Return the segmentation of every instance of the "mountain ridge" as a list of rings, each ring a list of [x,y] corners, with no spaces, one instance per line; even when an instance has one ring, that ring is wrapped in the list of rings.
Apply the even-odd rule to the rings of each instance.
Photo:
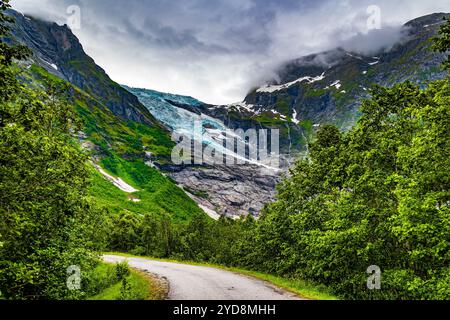
[[[284,114],[289,118],[295,111],[301,120],[308,120],[318,123],[333,123],[346,130],[356,121],[360,99],[368,96],[367,90],[372,83],[388,86],[407,80],[417,83],[442,78],[445,74],[439,67],[445,55],[429,51],[430,45],[429,40],[436,34],[439,27],[450,14],[444,13],[435,13],[414,19],[406,23],[403,28],[404,38],[392,47],[372,55],[364,55],[339,48],[327,52],[315,54],[297,59],[283,66],[278,75],[280,79],[277,85],[294,81],[305,76],[316,77],[324,74],[324,78],[312,83],[295,83],[273,93],[258,89],[247,96],[243,101],[249,105],[254,105],[256,110],[267,110],[270,106],[281,113],[280,106],[275,105],[285,98],[291,114]],[[319,55],[332,57],[328,65],[308,64],[304,61],[313,60]],[[342,113],[349,112],[350,119],[344,119],[335,113]],[[319,59],[323,62],[327,59]]]
[[[146,108],[140,103],[136,97],[110,79],[105,70],[98,66],[92,58],[85,53],[82,45],[67,25],[61,26],[53,22],[49,22],[24,15],[10,8],[6,13],[12,16],[16,22],[10,26],[13,41],[18,41],[25,45],[32,50],[34,62],[50,73],[69,82],[100,99],[114,114],[126,119],[135,121],[149,125],[158,125],[154,118]]]

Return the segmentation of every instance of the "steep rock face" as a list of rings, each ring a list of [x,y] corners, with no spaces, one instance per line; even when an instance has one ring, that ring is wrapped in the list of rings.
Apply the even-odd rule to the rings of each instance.
[[[188,192],[194,196],[193,198],[202,206],[219,214],[231,217],[245,216],[249,214],[258,216],[261,211],[266,204],[272,202],[275,198],[275,187],[280,181],[280,173],[253,165],[243,165],[241,166],[186,166],[166,167],[162,168],[181,186]]]
[[[69,82],[85,91],[101,101],[116,115],[128,120],[132,120],[154,126],[157,123],[152,115],[139,101],[136,97],[110,79],[106,72],[93,61],[84,51],[78,39],[66,25],[62,26],[52,23],[25,16],[13,10],[8,10],[8,14],[12,15],[16,22],[12,26],[12,38],[26,45],[32,50],[34,62],[56,76]]]

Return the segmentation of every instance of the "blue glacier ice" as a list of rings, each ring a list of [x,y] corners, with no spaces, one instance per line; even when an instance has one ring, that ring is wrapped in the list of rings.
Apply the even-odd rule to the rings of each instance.
[[[140,89],[124,86],[124,88],[133,93],[150,112],[154,117],[171,131],[180,135],[193,138],[197,141],[201,141],[202,144],[211,147],[222,154],[229,155],[236,159],[245,160],[250,163],[267,167],[256,159],[249,159],[238,154],[233,150],[228,150],[225,146],[225,137],[231,135],[232,139],[237,139],[242,143],[246,142],[240,137],[229,132],[227,127],[219,120],[211,117],[200,112],[200,107],[197,113],[188,110],[192,110],[205,104],[198,100],[190,97],[160,92],[148,89]],[[178,104],[189,105],[188,109],[176,106],[168,101]]]

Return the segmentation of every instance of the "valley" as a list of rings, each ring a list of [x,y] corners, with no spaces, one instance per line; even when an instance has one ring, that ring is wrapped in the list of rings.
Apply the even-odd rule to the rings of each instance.
[[[162,145],[153,143],[149,150],[135,150],[131,156],[125,151],[130,145],[126,136],[113,142],[107,132],[102,131],[98,112],[94,113],[78,107],[88,126],[87,139],[93,143],[91,147],[94,156],[104,163],[108,161],[103,155],[115,148],[123,149],[121,161],[129,161],[130,156],[155,165],[177,183],[196,203],[217,215],[236,217],[250,214],[257,217],[265,205],[275,199],[276,193],[275,186],[297,159],[307,155],[307,146],[314,138],[315,132],[324,124],[336,124],[343,132],[351,128],[358,119],[361,100],[370,96],[369,91],[372,84],[388,86],[407,80],[417,83],[443,78],[444,74],[438,67],[444,56],[429,51],[429,41],[436,33],[444,14],[433,14],[404,24],[404,41],[371,57],[339,49],[303,57],[285,64],[278,72],[278,80],[267,79],[268,84],[249,93],[242,102],[224,106],[209,105],[193,98],[143,89],[122,87],[112,82],[103,70],[84,52],[80,43],[67,27],[31,19],[12,12],[17,22],[13,30],[14,37],[34,50],[34,62],[49,73],[94,96],[107,113],[112,112],[118,121],[137,121],[139,126],[150,126],[152,131],[159,130],[166,140],[163,146],[170,146],[169,135],[174,132],[181,135],[193,133],[196,122],[209,127],[206,131],[234,129],[280,129],[280,171],[272,170],[253,164],[228,168],[224,166],[172,165],[169,159],[169,149],[161,156],[151,148],[161,149]],[[220,147],[214,139],[209,138],[198,143]],[[129,173],[123,172],[125,178]]]
[[[150,286],[158,289],[155,300],[168,290],[169,299],[275,300],[330,299],[395,300],[444,299],[450,298],[448,259],[450,250],[449,181],[450,87],[449,83],[450,13],[434,13],[418,17],[399,27],[400,40],[375,50],[353,50],[339,45],[317,53],[287,59],[274,70],[263,70],[264,78],[255,79],[241,102],[220,105],[203,102],[196,98],[118,83],[87,53],[77,32],[68,26],[13,10],[6,0],[0,3],[0,188],[0,292],[7,300],[83,300],[112,297],[121,300],[150,297]],[[170,29],[161,28],[174,39],[162,45],[170,53],[180,43],[191,40],[188,30],[176,37]],[[162,42],[129,27],[110,31],[114,34],[133,34],[147,45]],[[129,55],[131,69],[140,47],[118,44],[136,55]],[[208,53],[227,52],[225,47],[208,46]],[[132,268],[156,275],[147,279]],[[383,285],[370,286],[373,278]]]

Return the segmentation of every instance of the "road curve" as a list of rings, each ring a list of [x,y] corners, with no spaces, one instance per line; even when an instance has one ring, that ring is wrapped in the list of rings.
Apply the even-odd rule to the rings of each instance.
[[[103,261],[111,263],[115,263],[124,261],[128,261],[130,267],[147,271],[151,273],[167,279],[170,287],[168,299],[171,300],[302,300],[298,296],[274,286],[264,281],[238,274],[233,272],[207,267],[157,261],[141,258],[131,258],[109,255],[103,255]]]

